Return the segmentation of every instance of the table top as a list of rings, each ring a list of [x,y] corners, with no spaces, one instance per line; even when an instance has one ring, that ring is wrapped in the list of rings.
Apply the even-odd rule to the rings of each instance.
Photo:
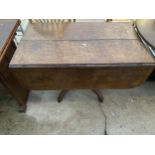
[[[19,24],[19,21],[17,20],[0,20],[0,58],[4,50],[7,45],[7,44],[11,37],[15,32]]]
[[[71,41],[70,40],[74,41],[79,40],[87,40],[106,39],[137,39],[137,37],[131,23],[121,23],[101,22],[77,22],[75,23],[57,23],[53,24],[41,23],[29,24],[27,31],[24,36],[23,39],[24,40],[63,40]]]
[[[142,19],[140,20],[136,20],[136,26],[138,31],[141,36],[151,47],[155,48],[155,20],[153,19],[146,19],[142,20]]]
[[[82,23],[78,23],[42,24],[41,23],[35,24],[30,24],[19,46],[12,59],[10,64],[10,68],[33,68],[40,67],[38,68],[51,67],[88,67],[121,66],[135,66],[139,65],[146,66],[155,66],[155,61],[151,54],[144,48],[143,44],[139,41],[137,36],[132,26],[132,23],[117,23],[109,22],[111,23],[103,22],[104,23],[98,22]]]

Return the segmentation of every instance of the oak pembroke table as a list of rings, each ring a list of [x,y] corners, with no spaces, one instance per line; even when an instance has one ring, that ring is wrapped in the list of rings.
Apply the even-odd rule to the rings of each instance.
[[[138,38],[133,28],[132,23],[120,23],[106,22],[82,23],[72,23],[42,24],[43,23],[30,24],[24,36],[9,65],[10,69],[15,77],[20,83],[23,88],[30,90],[67,89],[95,89],[118,88],[131,88],[139,86],[145,81],[152,71],[155,65],[155,61],[151,54],[145,48]],[[23,112],[26,108],[26,102],[23,106]]]

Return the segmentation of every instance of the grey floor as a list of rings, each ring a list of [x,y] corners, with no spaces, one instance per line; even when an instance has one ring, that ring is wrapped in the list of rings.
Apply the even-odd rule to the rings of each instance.
[[[59,91],[31,91],[28,101],[28,108],[26,113],[17,113],[17,103],[15,99],[11,96],[3,86],[0,86],[0,134],[79,134],[98,135],[107,134],[111,135],[116,134],[155,134],[155,82],[146,82],[145,84],[138,88],[127,90],[102,90],[105,99],[103,104],[99,104],[95,95],[91,91],[87,90],[83,90],[73,91],[69,92],[62,103],[58,103],[56,100]]]

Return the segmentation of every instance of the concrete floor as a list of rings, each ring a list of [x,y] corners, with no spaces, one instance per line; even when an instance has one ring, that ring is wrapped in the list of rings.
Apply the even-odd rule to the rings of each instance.
[[[99,104],[95,96],[92,92],[88,90],[84,91],[84,90],[73,91],[69,92],[61,104],[56,101],[59,91],[31,91],[28,102],[28,108],[26,113],[17,113],[17,103],[15,99],[10,95],[4,87],[0,86],[0,134],[86,134],[90,135],[115,134],[155,134],[155,82],[147,82],[140,87],[128,90],[102,90],[105,99],[103,104]]]

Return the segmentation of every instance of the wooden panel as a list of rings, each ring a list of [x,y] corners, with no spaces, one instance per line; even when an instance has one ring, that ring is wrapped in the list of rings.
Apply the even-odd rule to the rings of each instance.
[[[40,89],[87,89],[102,88],[100,89],[107,88],[132,88],[138,86],[144,82],[144,81],[152,71],[153,68],[149,67],[110,67],[108,68],[79,68],[53,69],[49,68],[43,69],[43,68],[21,69],[12,69],[12,71],[14,75],[20,82],[25,88],[37,90]]]
[[[12,39],[12,35],[14,35],[17,28],[19,24],[19,21],[17,20],[0,20],[0,56],[2,55],[3,51],[7,45],[8,41]]]
[[[7,59],[9,63],[10,61],[11,60],[14,53],[16,49],[16,46],[13,40],[10,42],[10,44],[7,49],[5,53],[5,56]]]
[[[15,79],[13,75],[10,71],[8,67],[9,66],[9,62],[16,48],[13,43],[12,41],[11,44],[9,46],[6,50],[5,55],[4,54],[2,61],[1,59],[0,72],[0,81],[7,87],[10,92],[17,100],[20,105],[25,105],[29,91],[21,86],[17,80],[18,79]]]
[[[137,36],[134,30],[133,31],[132,23],[119,23],[95,22],[77,22],[75,23],[60,23],[50,24],[44,23],[29,24],[27,31],[24,36],[23,40],[77,40],[106,39],[137,39]]]
[[[21,84],[20,86],[18,81],[17,83],[17,81],[7,69],[7,74],[1,74],[0,72],[0,78],[1,82],[5,85],[3,86],[6,86],[11,93],[16,99],[17,100],[19,105],[25,105],[26,103],[29,91],[21,86]]]
[[[8,67],[9,65],[9,63],[16,49],[16,47],[13,41],[15,34],[19,24],[19,21],[17,20],[0,20],[0,80],[8,89],[13,96],[17,99],[18,103],[24,107],[24,111],[27,98],[29,92],[26,88],[25,90],[14,77],[12,73],[10,71]]]
[[[155,61],[151,54],[143,47],[142,43],[137,40],[93,40],[91,41],[22,41],[20,45],[12,59],[10,64],[10,68],[14,68],[46,67],[87,67],[91,66],[93,67],[98,66],[96,67],[103,66],[124,66],[147,65],[151,66],[155,65]]]

